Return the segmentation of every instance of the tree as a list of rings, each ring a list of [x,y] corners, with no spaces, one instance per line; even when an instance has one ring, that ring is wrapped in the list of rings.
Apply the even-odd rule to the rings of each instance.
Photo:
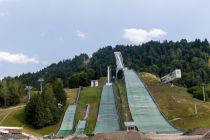
[[[61,79],[58,79],[54,81],[52,85],[53,85],[53,89],[56,100],[56,103],[61,103],[63,105],[67,104],[66,103],[67,96],[66,93],[63,88],[64,88],[63,85],[63,83]]]
[[[47,83],[44,87],[42,94],[36,94],[32,96],[30,101],[26,106],[25,110],[26,120],[27,123],[30,124],[36,128],[41,128],[50,125],[54,124],[59,121],[63,112],[63,108],[58,108],[57,105],[57,100],[61,100],[60,99],[65,103],[66,102],[66,98],[65,93],[63,90],[62,81],[56,80],[53,84],[51,83]],[[65,99],[61,97],[61,96],[65,96]],[[58,99],[54,96],[57,95]]]
[[[90,79],[97,79],[102,76],[106,76],[107,72],[106,70],[108,65],[110,65],[112,69],[112,75],[115,75],[115,70],[116,66],[115,62],[114,51],[119,51],[122,53],[124,60],[124,64],[129,68],[135,69],[137,71],[141,71],[150,72],[160,76],[160,77],[165,75],[173,71],[174,69],[179,68],[182,70],[183,77],[175,83],[189,88],[198,84],[204,81],[210,82],[210,71],[208,63],[210,56],[210,48],[209,43],[206,38],[203,42],[199,39],[189,42],[185,38],[180,41],[175,42],[171,41],[163,41],[165,42],[152,41],[139,45],[116,45],[116,47],[108,46],[100,49],[94,53],[90,59],[87,54],[83,54],[76,56],[72,59],[63,60],[56,64],[53,64],[46,68],[36,73],[30,73],[22,75],[16,78],[20,80],[25,84],[28,84],[30,81],[34,87],[38,87],[37,82],[38,77],[44,77],[46,80],[46,82],[52,82],[58,78],[61,78],[64,82],[64,87],[70,86],[71,87],[86,86],[90,85]],[[192,83],[190,80],[192,75]]]
[[[25,95],[24,86],[20,81],[13,79],[15,78],[8,77],[6,78],[5,78],[1,81],[0,82],[0,106],[6,106],[4,107],[15,105],[19,103],[20,103],[20,98],[24,96]]]
[[[27,105],[25,109],[26,119],[26,121],[30,124],[31,124],[36,128],[40,128],[44,127],[48,123],[49,115],[50,114],[46,114],[50,112],[46,112],[46,109],[44,107],[44,101],[43,103],[42,99],[40,95],[33,95],[31,98],[30,102]]]
[[[56,93],[54,92],[52,84],[48,83],[44,86],[43,93],[41,94],[44,104],[45,102],[44,107],[47,108],[52,108],[50,107],[55,108],[56,106],[56,99],[54,94]]]

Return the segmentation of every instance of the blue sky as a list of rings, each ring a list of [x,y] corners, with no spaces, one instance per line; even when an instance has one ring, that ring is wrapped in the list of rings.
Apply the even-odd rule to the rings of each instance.
[[[18,75],[24,72],[34,72],[43,68],[50,64],[64,59],[71,58],[82,53],[86,53],[90,55],[100,48],[108,45],[125,44],[140,44],[152,40],[172,40],[176,41],[185,38],[192,41],[196,38],[204,39],[205,38],[210,39],[210,0],[121,0],[0,0],[0,78],[10,75],[11,76]]]

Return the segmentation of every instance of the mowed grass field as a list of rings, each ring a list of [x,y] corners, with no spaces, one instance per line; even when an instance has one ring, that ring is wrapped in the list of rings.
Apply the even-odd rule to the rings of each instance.
[[[5,109],[0,109],[0,126],[10,126],[23,127],[23,131],[36,135],[40,136],[43,135],[51,133],[57,133],[58,129],[59,130],[62,119],[56,124],[55,125],[51,125],[47,127],[45,127],[41,129],[36,129],[31,126],[26,124],[25,121],[25,116],[24,112],[25,108],[25,104],[21,105],[20,105],[13,107]],[[68,104],[72,104],[76,101],[75,100],[77,94],[77,90],[76,88],[74,89],[65,89],[65,92],[66,90],[68,100],[67,101],[67,106]]]
[[[140,73],[140,77],[144,80],[145,83],[152,95],[155,99],[161,111],[166,117],[170,121],[178,128],[179,128],[185,131],[195,128],[210,128],[210,102],[204,102],[200,100],[193,98],[191,94],[187,92],[187,89],[185,88],[174,86],[176,87],[171,87],[170,85],[161,83],[159,79],[155,76],[151,74],[147,73]],[[197,114],[195,114],[195,103],[197,107]]]
[[[19,105],[14,107],[6,108],[8,109],[1,108],[0,111],[0,125],[10,126],[14,125],[15,126],[21,126],[22,124],[23,119],[24,121],[24,116],[23,112],[25,105],[23,104],[24,105]],[[8,121],[8,119],[15,120],[13,121]],[[19,118],[21,119],[15,119],[16,117]]]
[[[77,125],[78,121],[84,119],[86,110],[86,105],[89,104],[90,106],[90,110],[89,115],[87,119],[87,132],[85,133],[91,134],[94,130],[96,124],[98,112],[100,101],[101,93],[106,80],[106,77],[101,77],[99,81],[99,87],[83,87],[83,90],[82,88],[78,103],[78,107],[76,115],[76,123]]]
[[[92,133],[94,130],[97,118],[98,108],[99,108],[100,98],[103,86],[105,83],[106,78],[104,77],[99,80],[99,87],[94,88],[88,87],[84,87],[81,93],[78,103],[78,108],[75,119],[77,123],[79,120],[84,118],[87,104],[90,104],[90,109],[89,116],[87,120],[88,122],[87,129],[87,133]],[[36,135],[40,136],[51,133],[55,133],[59,130],[62,119],[61,119],[59,123],[40,129],[36,129],[31,126],[26,124],[25,121],[25,117],[24,112],[25,108],[25,104],[21,105],[5,109],[0,109],[0,125],[3,126],[10,126],[23,127],[23,131]],[[75,102],[75,100],[77,95],[78,89],[77,88],[73,89],[64,89],[67,94],[67,105],[76,103]]]
[[[41,129],[36,129],[31,126],[26,124],[25,121],[25,115],[24,113],[25,109],[25,105],[18,105],[20,106],[12,107],[12,109],[8,108],[9,109],[0,109],[1,116],[0,121],[0,126],[8,126],[19,127],[23,127],[23,131],[29,133],[39,136],[40,136],[51,133],[56,133],[58,130],[60,126],[61,121],[58,123],[54,125],[51,125],[47,127],[45,127]]]

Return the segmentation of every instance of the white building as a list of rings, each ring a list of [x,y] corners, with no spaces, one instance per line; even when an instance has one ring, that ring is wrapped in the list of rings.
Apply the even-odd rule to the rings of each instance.
[[[98,87],[98,80],[91,80],[91,87]]]
[[[168,74],[161,78],[161,81],[165,83],[168,83],[176,79],[180,79],[181,77],[181,70],[179,69],[177,69],[172,72]]]
[[[136,126],[135,122],[124,122],[125,126],[128,132],[129,131],[136,130]]]

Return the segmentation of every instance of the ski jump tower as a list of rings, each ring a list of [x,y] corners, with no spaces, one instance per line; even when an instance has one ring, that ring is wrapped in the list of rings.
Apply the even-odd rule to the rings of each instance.
[[[123,70],[124,69],[123,58],[121,52],[114,52],[114,53],[116,60],[117,67],[116,70],[116,76],[117,78],[117,74],[119,70]]]

